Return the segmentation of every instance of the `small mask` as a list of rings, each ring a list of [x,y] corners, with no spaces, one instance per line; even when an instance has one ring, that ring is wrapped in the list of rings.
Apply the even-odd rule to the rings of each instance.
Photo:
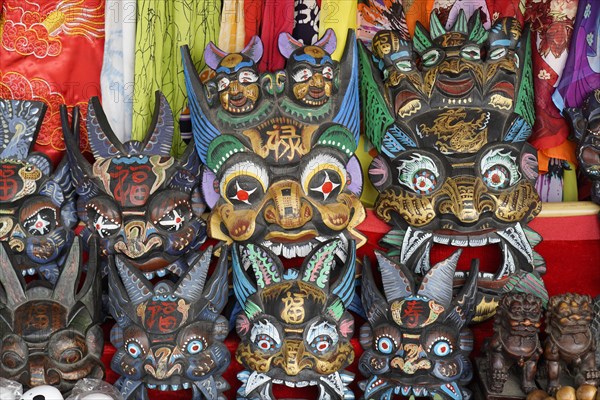
[[[500,296],[516,286],[529,287],[535,295],[547,300],[547,294],[540,277],[545,271],[545,261],[532,249],[542,238],[526,225],[540,212],[541,203],[534,187],[538,172],[537,153],[527,142],[533,123],[533,90],[529,31],[522,32],[516,19],[499,19],[489,31],[484,30],[478,11],[469,21],[461,10],[452,29],[444,29],[435,13],[431,14],[430,32],[418,24],[412,41],[400,32],[380,31],[373,39],[373,56],[361,45],[361,62],[364,78],[361,86],[367,134],[380,153],[369,167],[369,178],[380,193],[375,206],[375,213],[394,228],[383,240],[383,244],[392,248],[389,254],[418,274],[425,274],[430,267],[430,251],[434,245],[449,245],[457,247],[500,246],[503,256],[502,264],[494,271],[480,273],[477,313],[473,321],[480,321],[492,316]],[[464,283],[466,271],[458,271],[455,284]]]
[[[40,275],[52,283],[56,282],[74,235],[73,228],[77,222],[75,210],[74,190],[66,157],[54,171],[50,160],[42,153],[30,153],[30,149],[39,131],[46,108],[43,103],[35,101],[24,101],[0,99],[0,129],[3,139],[0,149],[0,241],[7,242],[14,257],[14,265],[22,275]]]
[[[109,276],[109,292],[111,313],[117,322],[111,333],[111,341],[117,350],[111,364],[111,369],[122,376],[118,384],[123,398],[147,398],[147,389],[166,390],[171,391],[193,389],[194,400],[203,398],[217,400],[229,386],[220,375],[225,371],[230,361],[230,354],[223,342],[228,332],[228,321],[220,314],[227,302],[228,293],[227,276],[227,250],[223,251],[217,266],[210,279],[206,282],[212,251],[211,247],[200,255],[194,254],[189,269],[174,283],[170,280],[162,280],[153,285],[137,268],[132,267],[126,258],[119,256],[110,259]]]
[[[90,143],[96,161],[92,165],[79,153],[76,137],[66,125],[66,116],[63,112],[63,127],[69,160],[79,196],[77,207],[80,218],[86,225],[81,234],[86,242],[92,235],[98,238],[101,255],[105,257],[119,254],[151,279],[156,274],[161,277],[169,273],[179,275],[187,269],[187,255],[198,248],[205,238],[205,224],[200,218],[204,208],[199,189],[199,178],[200,164],[193,145],[189,147],[179,160],[170,155],[173,132],[173,117],[169,106],[164,96],[157,91],[154,122],[143,142],[133,140],[122,144],[112,131],[97,98],[92,98],[89,103],[87,124]]]
[[[80,275],[82,271],[80,243],[79,237],[75,237],[53,290],[45,281],[38,280],[26,285],[22,276],[13,266],[12,258],[6,251],[4,245],[0,247],[0,258],[7,261],[0,264],[0,313],[2,317],[0,325],[0,375],[19,382],[26,388],[50,385],[64,393],[70,391],[78,380],[86,377],[100,379],[104,378],[104,369],[100,359],[103,347],[103,333],[99,325],[100,295],[100,280],[95,258],[96,250],[95,243],[91,244],[85,280],[81,281]]]
[[[355,239],[361,245],[366,239],[354,229],[366,216],[359,198],[362,187],[362,174],[357,160],[353,155],[358,142],[359,125],[358,102],[358,73],[354,37],[350,35],[342,63],[332,62],[330,54],[335,48],[335,35],[330,30],[317,45],[301,47],[288,36],[280,36],[279,43],[282,53],[290,57],[287,70],[262,74],[259,79],[260,101],[254,108],[243,115],[232,115],[214,96],[216,82],[201,85],[187,48],[183,48],[184,67],[190,100],[195,141],[200,158],[207,167],[202,174],[203,194],[212,210],[208,225],[210,237],[228,242],[257,243],[286,258],[304,257],[321,242],[330,238]],[[307,104],[295,97],[295,85],[309,85],[302,99],[312,96],[316,104]],[[209,46],[207,51],[218,70],[217,60],[228,59],[231,55],[222,54],[216,58],[214,46]],[[263,53],[257,38],[253,43],[252,58]],[[291,76],[310,75],[305,81],[296,84]],[[243,56],[233,54],[243,64]],[[234,71],[242,67],[231,66]]]
[[[592,181],[591,198],[595,203],[600,204],[600,89],[597,89],[589,94],[581,109],[571,108],[565,109],[571,121],[573,131],[579,143],[576,152],[581,171]]]
[[[471,267],[471,277],[457,296],[453,297],[453,275],[460,251],[446,260],[433,266],[424,277],[417,291],[412,273],[404,266],[393,261],[380,252],[376,252],[385,295],[380,294],[368,265],[363,269],[362,288],[362,302],[369,322],[361,328],[360,339],[364,352],[359,361],[359,370],[368,379],[363,383],[365,392],[364,399],[390,399],[395,395],[460,400],[470,398],[470,392],[463,387],[471,380],[472,372],[469,354],[472,349],[473,336],[467,325],[474,313],[476,287],[477,266]]]
[[[272,386],[278,384],[294,387],[318,386],[320,399],[350,399],[354,397],[348,386],[354,375],[344,370],[354,360],[354,351],[350,342],[354,329],[354,319],[347,310],[354,294],[355,249],[352,241],[347,251],[348,255],[345,266],[336,268],[336,247],[343,245],[341,240],[335,239],[324,243],[309,254],[300,269],[284,269],[279,258],[265,248],[254,244],[236,245],[233,252],[234,291],[243,311],[237,316],[236,329],[241,341],[236,352],[236,358],[246,369],[237,375],[243,384],[238,393],[244,399],[273,399]]]

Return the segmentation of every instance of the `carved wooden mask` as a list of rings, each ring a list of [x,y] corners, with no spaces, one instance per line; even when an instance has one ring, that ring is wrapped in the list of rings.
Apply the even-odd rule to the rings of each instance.
[[[90,145],[96,161],[91,165],[78,151],[77,134],[72,134],[66,123],[66,116],[63,112],[63,126],[68,157],[79,197],[77,207],[80,219],[87,225],[80,235],[87,241],[92,235],[99,238],[101,255],[106,256],[122,255],[134,266],[152,278],[155,273],[162,277],[170,272],[179,275],[188,268],[187,259],[190,252],[197,250],[205,238],[205,224],[200,218],[204,208],[199,189],[200,162],[193,146],[189,146],[180,160],[170,155],[173,132],[173,116],[165,97],[157,91],[154,119],[144,142],[133,140],[122,144],[111,130],[98,99],[93,97],[89,103],[87,122]]]
[[[390,399],[397,395],[459,400],[470,398],[470,392],[464,387],[472,378],[472,368],[469,355],[473,345],[473,335],[467,327],[475,311],[475,294],[477,290],[477,266],[471,268],[471,276],[458,295],[453,297],[453,275],[460,254],[460,250],[448,259],[432,267],[425,275],[417,290],[412,273],[403,264],[397,264],[380,252],[376,252],[385,296],[380,293],[374,281],[370,266],[363,267],[362,288],[362,300],[368,321],[361,329],[360,339],[364,352],[359,361],[359,370],[368,380],[361,383],[365,389],[364,399]]]
[[[360,245],[366,240],[354,229],[366,216],[358,197],[362,188],[362,178],[359,164],[353,153],[357,146],[359,129],[358,98],[358,73],[354,34],[349,35],[344,56],[340,63],[333,61],[330,54],[336,47],[335,33],[329,31],[312,46],[304,46],[285,33],[279,37],[279,49],[288,60],[285,71],[258,74],[257,63],[262,54],[262,43],[255,37],[241,53],[226,54],[210,43],[205,52],[206,63],[216,71],[217,76],[205,85],[201,84],[186,46],[182,50],[196,146],[201,159],[207,166],[203,174],[203,194],[212,210],[209,220],[209,234],[214,238],[228,242],[257,243],[286,258],[304,257],[318,244],[329,238],[356,239]]]
[[[7,242],[13,256],[14,266],[22,275],[34,275],[39,274],[54,284],[58,278],[59,270],[64,262],[74,235],[72,230],[76,222],[74,191],[66,157],[54,171],[50,160],[42,153],[29,153],[39,131],[46,108],[43,102],[0,99],[0,132],[3,136],[0,145],[0,241]]]
[[[273,399],[272,386],[278,384],[292,387],[318,386],[320,399],[350,399],[354,397],[348,386],[353,379],[353,374],[344,370],[354,360],[354,351],[350,342],[354,329],[354,319],[347,309],[354,295],[355,255],[354,241],[350,241],[345,265],[335,269],[337,248],[344,245],[340,239],[332,239],[315,248],[306,258],[300,269],[284,269],[279,258],[269,250],[257,244],[235,245],[232,258],[235,294],[243,309],[237,318],[236,329],[241,341],[236,352],[236,358],[246,369],[237,375],[243,384],[237,394],[248,399]]]
[[[81,278],[82,274],[80,239],[75,236],[54,288],[45,280],[36,280],[26,285],[23,276],[14,266],[12,256],[8,254],[4,243],[0,247],[0,338],[0,375],[19,382],[27,388],[43,385],[52,385],[64,393],[70,391],[78,380],[88,377],[100,379],[104,378],[104,368],[100,360],[103,347],[103,333],[99,325],[101,289],[95,254],[96,246],[92,242],[85,278]]]
[[[584,173],[592,182],[592,188],[591,193],[593,202],[600,204],[600,99],[600,89],[597,89],[589,94],[581,108],[577,109],[573,108],[566,110],[571,120],[572,129],[579,142],[576,154],[580,164],[580,168]]]
[[[398,32],[380,31],[373,39],[373,55],[361,45],[361,66],[364,73],[361,87],[366,131],[380,154],[372,163],[369,170],[370,179],[380,193],[375,208],[377,215],[395,228],[383,241],[395,249],[389,253],[416,273],[424,274],[430,268],[429,253],[432,245],[441,244],[461,247],[497,244],[503,253],[502,263],[495,272],[480,273],[478,311],[475,321],[492,316],[500,294],[524,279],[531,280],[538,296],[548,299],[539,275],[545,273],[545,262],[533,249],[542,238],[526,225],[541,210],[541,203],[533,185],[537,176],[537,152],[527,142],[534,121],[531,55],[528,28],[523,33],[516,19],[500,18],[488,32],[483,27],[478,12],[469,21],[461,10],[453,27],[447,31],[433,12],[429,32],[419,24],[412,40]],[[466,272],[457,272],[457,281],[464,281]]]
[[[153,284],[126,258],[120,255],[110,259],[109,274],[109,292],[111,313],[117,322],[111,333],[111,341],[117,350],[110,367],[123,377],[117,382],[124,399],[147,398],[147,389],[175,391],[192,388],[195,399],[203,398],[217,400],[229,386],[220,375],[229,366],[230,354],[223,342],[228,332],[228,321],[220,314],[227,302],[228,293],[227,274],[227,250],[223,251],[215,270],[206,282],[212,251],[211,247],[201,254],[194,254],[189,269],[174,283],[169,278]]]

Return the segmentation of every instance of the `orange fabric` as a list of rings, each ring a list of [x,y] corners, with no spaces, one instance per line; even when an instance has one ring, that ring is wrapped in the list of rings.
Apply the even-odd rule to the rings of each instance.
[[[538,155],[539,170],[540,174],[548,172],[548,163],[550,158],[554,158],[568,161],[577,166],[578,165],[576,157],[575,152],[577,145],[573,141],[566,140],[561,144],[551,148],[539,150]]]
[[[429,29],[429,16],[434,6],[434,0],[407,0],[402,2],[403,3],[407,25],[411,38],[414,34],[414,31],[417,21],[420,21],[423,26],[427,29]]]

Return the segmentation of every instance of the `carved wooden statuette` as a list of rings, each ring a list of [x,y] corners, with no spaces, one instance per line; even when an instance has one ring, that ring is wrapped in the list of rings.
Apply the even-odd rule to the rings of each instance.
[[[471,266],[471,275],[459,294],[453,297],[453,276],[460,253],[460,249],[448,259],[433,266],[417,285],[411,272],[404,266],[393,261],[380,252],[376,252],[385,295],[380,293],[374,281],[370,266],[363,267],[362,290],[362,302],[369,322],[361,327],[360,338],[361,344],[365,351],[359,360],[359,370],[368,380],[363,382],[366,400],[388,400],[396,395],[458,400],[469,399],[471,394],[464,386],[471,380],[472,370],[469,354],[472,349],[473,337],[468,325],[475,311],[475,294],[477,290],[477,264]]]
[[[256,36],[242,52],[230,54],[223,52],[211,43],[205,50],[205,61],[217,74],[205,85],[201,84],[187,48],[182,49],[195,141],[200,158],[207,167],[203,174],[203,193],[212,210],[208,225],[210,237],[228,242],[257,243],[286,258],[304,257],[316,246],[328,238],[355,239],[359,246],[367,240],[354,229],[366,216],[359,198],[362,188],[362,177],[359,163],[354,155],[359,135],[357,48],[353,33],[349,34],[344,55],[340,63],[330,57],[336,46],[336,36],[330,29],[315,45],[304,46],[285,33],[279,37],[279,48],[287,60],[286,70],[259,74],[257,64],[262,54],[262,44]]]
[[[435,13],[431,14],[430,31],[418,23],[412,40],[402,31],[380,31],[372,38],[373,54],[361,45],[360,58],[362,75],[361,92],[366,133],[380,154],[372,163],[369,170],[370,179],[380,193],[375,206],[375,213],[394,228],[383,240],[383,245],[391,248],[389,254],[416,273],[424,275],[430,267],[429,256],[432,246],[441,244],[459,247],[500,246],[504,258],[495,273],[482,272],[479,278],[478,306],[474,322],[491,317],[501,294],[526,279],[524,286],[547,301],[547,294],[539,275],[545,273],[545,262],[533,249],[542,237],[526,226],[541,210],[541,203],[533,185],[538,173],[537,152],[527,143],[534,121],[531,51],[528,28],[523,32],[517,20],[508,18],[498,19],[489,31],[485,31],[478,11],[468,21],[462,9],[451,29],[444,29]],[[465,273],[461,271],[456,274],[456,285],[465,281]]]
[[[596,364],[595,355],[596,345],[591,328],[593,316],[593,303],[590,295],[568,294],[550,297],[546,318],[546,331],[547,336],[544,346],[544,356],[547,363],[548,385],[547,392],[553,396],[560,387],[559,379],[561,374],[568,369],[575,381],[575,386],[586,384],[597,386],[600,375]]]
[[[13,258],[6,250],[5,244],[0,245],[0,338],[0,376],[20,382],[25,388],[47,385],[53,386],[65,393],[71,390],[78,380],[86,377],[100,379],[104,378],[104,368],[100,360],[103,347],[103,332],[99,325],[100,303],[100,279],[96,261],[96,248],[93,242],[90,247],[90,256],[84,278],[81,262],[80,238],[75,237],[54,288],[45,280],[36,280],[26,285],[22,274],[14,267]]]
[[[78,121],[74,122],[75,134],[68,125],[66,111],[62,109],[64,137],[71,169],[79,197],[77,207],[80,219],[86,224],[80,236],[87,242],[92,235],[98,238],[102,257],[121,255],[150,278],[156,275],[163,277],[170,273],[178,275],[187,270],[190,253],[198,249],[205,238],[205,224],[200,218],[204,208],[199,187],[200,162],[193,146],[189,147],[179,160],[170,155],[173,132],[173,116],[164,95],[157,91],[154,120],[144,141],[132,140],[122,144],[111,130],[98,99],[90,99],[87,117],[88,136],[95,161],[92,166],[80,153],[78,143]]]
[[[220,314],[227,302],[228,293],[227,274],[227,250],[223,251],[215,269],[207,282],[212,250],[210,246],[204,253],[193,255],[189,269],[175,282],[165,279],[153,284],[125,257],[119,256],[110,259],[109,272],[109,290],[111,313],[117,322],[111,333],[111,341],[117,350],[111,362],[111,368],[123,377],[116,383],[125,399],[148,399],[147,389],[154,389],[162,391],[193,390],[193,399],[226,400],[222,393],[230,387],[220,375],[229,367],[230,354],[223,342],[228,332],[228,321]]]
[[[237,317],[236,329],[241,341],[236,352],[236,358],[246,369],[237,375],[243,384],[238,392],[238,399],[274,399],[272,390],[276,384],[294,388],[318,386],[320,400],[332,399],[341,400],[355,399],[352,391],[348,386],[353,379],[353,374],[344,370],[354,360],[354,351],[350,342],[354,329],[354,319],[347,309],[354,295],[355,257],[354,241],[350,241],[345,266],[336,266],[337,247],[344,245],[340,239],[332,239],[315,248],[306,258],[300,269],[285,269],[277,256],[269,250],[256,244],[235,245],[232,258],[235,294],[243,310]]]
[[[76,223],[74,191],[66,156],[53,173],[52,162],[43,154],[30,151],[40,129],[46,108],[45,104],[37,101],[0,99],[0,173],[0,241],[8,243],[15,267],[24,275],[39,275],[52,283],[56,282],[74,236],[73,229]]]
[[[592,186],[591,195],[594,202],[600,204],[600,88],[591,92],[580,109],[573,108],[565,109],[570,118],[572,125],[572,129],[579,142],[576,154],[580,164],[579,168],[592,182]]]
[[[508,378],[509,370],[515,367],[522,371],[521,384],[521,389],[527,394],[538,388],[535,382],[538,361],[543,351],[539,336],[539,330],[541,325],[542,309],[542,300],[530,294],[516,293],[509,293],[502,296],[494,321],[494,334],[484,351],[487,357],[487,386],[494,392],[501,393]]]

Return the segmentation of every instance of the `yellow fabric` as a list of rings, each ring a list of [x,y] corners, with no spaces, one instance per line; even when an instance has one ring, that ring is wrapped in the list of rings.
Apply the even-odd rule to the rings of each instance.
[[[219,48],[224,51],[230,53],[240,52],[244,48],[245,40],[245,25],[244,0],[224,0],[218,44]]]
[[[563,177],[563,202],[578,201],[578,192],[576,172],[576,166],[569,162],[570,170],[565,170]]]
[[[189,44],[192,60],[199,60],[196,66],[199,72],[204,68],[203,53],[209,41],[216,42],[219,28],[221,1],[173,0],[137,0],[137,17],[134,84],[133,125],[132,139],[140,140],[144,138],[153,118],[154,102],[154,92],[159,89],[164,93],[172,109],[176,123],[172,151],[175,156],[181,155],[186,146],[181,140],[178,119],[185,108],[187,93],[185,85],[181,58],[180,45]]]
[[[356,30],[357,26],[357,0],[322,0],[321,6],[321,10],[319,18],[319,37],[322,37],[327,29],[331,28],[335,31],[337,39],[337,49],[332,55],[333,59],[339,61],[343,53],[346,41],[348,29],[352,29]]]

